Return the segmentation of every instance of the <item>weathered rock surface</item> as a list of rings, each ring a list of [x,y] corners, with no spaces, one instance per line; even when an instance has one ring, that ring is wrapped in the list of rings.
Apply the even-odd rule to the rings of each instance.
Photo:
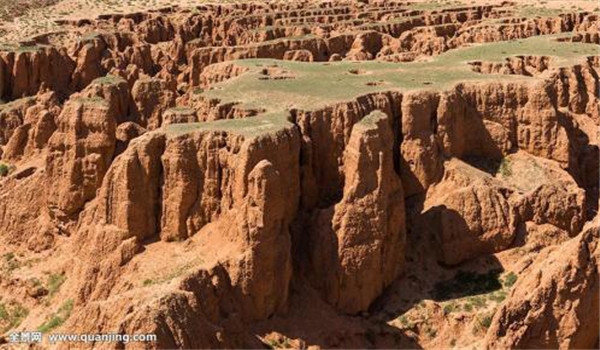
[[[519,229],[529,236],[529,230],[525,227],[530,227],[532,236],[538,235],[538,225],[549,225],[546,229],[561,231],[568,236],[573,236],[580,232],[585,219],[585,195],[570,175],[555,162],[531,156],[522,151],[505,157],[497,169],[479,169],[460,160],[454,159],[445,162],[443,179],[428,189],[424,204],[422,220],[434,237],[440,248],[440,260],[446,264],[456,264],[475,257],[505,250],[513,243]],[[474,164],[481,166],[481,159],[472,159]]]
[[[446,163],[444,177],[440,182],[431,188],[427,195],[427,199],[424,204],[425,220],[429,222],[432,231],[437,233],[437,239],[441,249],[440,260],[447,264],[456,264],[470,258],[503,250],[511,244],[514,238],[517,221],[515,209],[509,204],[510,196],[512,191],[500,182],[481,171],[459,161],[455,160]]]
[[[53,216],[59,218],[68,217],[78,213],[83,207],[86,202],[94,198],[106,172],[110,165],[115,148],[116,140],[115,136],[116,124],[115,112],[105,99],[97,98],[74,97],[67,103],[57,121],[57,130],[49,140],[48,153],[46,161],[46,175],[49,182],[55,184],[47,189],[47,195],[48,207]]]
[[[492,349],[503,348],[594,348],[598,342],[598,333],[599,323],[598,310],[599,298],[598,257],[600,253],[598,244],[600,235],[599,220],[597,218],[578,235],[562,245],[548,248],[542,251],[532,265],[522,272],[523,278],[519,280],[511,294],[496,315],[486,336],[487,347]]]
[[[37,96],[33,101],[33,105],[26,101],[21,102],[21,109],[10,113],[16,113],[15,125],[20,125],[13,130],[7,143],[2,157],[5,161],[12,162],[23,161],[36,156],[43,152],[46,147],[51,136],[56,129],[56,120],[61,111],[55,94],[51,92]],[[9,126],[4,129],[8,135],[11,131],[11,127]],[[22,119],[18,115],[22,114]]]
[[[162,123],[162,115],[166,110],[175,106],[175,100],[176,96],[174,87],[170,86],[166,81],[156,78],[151,79],[143,79],[137,80],[133,87],[131,92],[132,100],[132,111],[133,121],[146,128],[151,130],[160,127]]]
[[[220,245],[219,249],[209,248],[202,254],[215,255],[211,264],[224,271],[229,287],[218,286],[219,292],[227,294],[223,301],[216,302],[230,303],[229,298],[234,298],[235,304],[231,306],[246,320],[263,319],[285,308],[291,274],[291,240],[288,227],[297,209],[299,194],[299,169],[293,160],[298,158],[299,141],[296,129],[290,124],[270,135],[258,136],[228,135],[224,132],[197,131],[188,133],[166,132],[150,132],[133,140],[125,152],[117,157],[107,173],[95,199],[82,215],[79,239],[82,244],[80,255],[89,257],[89,266],[82,271],[85,277],[97,266],[112,266],[103,277],[85,282],[82,290],[88,291],[93,299],[106,299],[119,284],[117,271],[124,260],[122,252],[111,258],[113,250],[132,240],[136,242],[157,238],[165,242],[190,239],[197,235],[213,244]]]
[[[75,68],[75,64],[64,49],[58,50],[53,47],[42,47],[34,46],[32,47],[25,47],[14,52],[9,51],[0,53],[0,71],[2,71],[0,83],[0,97],[5,98],[16,99],[34,95],[44,89],[50,89],[67,95],[70,91],[70,76]]]
[[[353,127],[349,141],[344,152],[344,170],[345,182],[342,199],[333,207],[318,211],[314,220],[311,236],[311,257],[315,283],[323,289],[326,299],[345,312],[356,313],[367,309],[373,300],[396,278],[403,268],[405,235],[404,196],[400,179],[394,168],[393,153],[388,146],[393,143],[391,119],[383,112],[377,111],[366,116]]]

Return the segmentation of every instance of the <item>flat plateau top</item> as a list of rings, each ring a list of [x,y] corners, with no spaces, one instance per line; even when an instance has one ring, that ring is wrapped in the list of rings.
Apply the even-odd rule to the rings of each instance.
[[[473,71],[468,63],[477,61],[492,62],[501,62],[512,56],[549,56],[553,66],[571,65],[599,53],[598,45],[557,41],[556,38],[564,38],[569,35],[539,36],[521,40],[475,45],[468,47],[449,51],[424,62],[390,63],[378,61],[344,62],[313,62],[309,63],[266,59],[251,59],[226,62],[249,68],[249,70],[238,77],[216,85],[203,93],[207,97],[220,99],[224,103],[240,103],[247,107],[273,111],[288,108],[308,110],[322,107],[332,103],[350,100],[364,94],[379,91],[400,90],[405,91],[423,89],[446,89],[463,81],[531,79],[535,78],[516,75],[481,74]],[[274,68],[280,71],[281,78],[270,78],[263,73],[264,68]]]
[[[253,118],[176,126],[170,128],[179,130],[208,129],[217,126],[239,131],[262,125],[261,129],[265,129],[279,118],[288,118],[291,108],[308,111],[351,100],[370,93],[387,91],[444,90],[463,82],[482,82],[539,81],[541,76],[486,74],[475,72],[469,62],[504,62],[507,58],[517,56],[548,57],[551,67],[571,66],[584,61],[591,56],[599,55],[599,47],[594,44],[577,43],[557,40],[569,38],[571,34],[560,34],[534,37],[520,40],[481,44],[452,50],[423,62],[391,63],[377,61],[345,62],[314,62],[310,63],[267,59],[255,59],[228,61],[220,64],[233,64],[246,67],[247,71],[239,76],[214,85],[208,90],[201,93],[204,97],[218,100],[222,103],[236,103],[239,108],[260,110],[267,113]],[[269,76],[269,72],[279,76]]]

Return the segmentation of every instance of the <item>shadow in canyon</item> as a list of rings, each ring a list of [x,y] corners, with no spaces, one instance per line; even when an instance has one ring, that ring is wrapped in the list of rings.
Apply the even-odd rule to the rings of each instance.
[[[441,222],[439,218],[442,214],[450,218],[443,223],[451,222],[454,230],[469,230],[465,220],[459,213],[443,206],[434,207],[423,212],[423,195],[417,195],[407,199],[407,237],[408,245],[404,274],[390,285],[378,299],[371,305],[370,312],[381,315],[384,323],[399,318],[409,310],[420,305],[424,300],[431,300],[437,302],[443,302],[459,298],[472,297],[476,298],[502,289],[502,282],[500,276],[504,270],[499,260],[492,254],[483,255],[452,266],[446,265],[438,259],[441,255],[440,242],[438,236]]]

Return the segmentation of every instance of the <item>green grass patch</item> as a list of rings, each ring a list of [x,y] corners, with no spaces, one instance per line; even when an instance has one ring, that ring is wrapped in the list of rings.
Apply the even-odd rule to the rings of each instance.
[[[206,122],[194,123],[172,124],[168,125],[166,129],[171,135],[176,135],[199,131],[224,131],[248,137],[251,137],[267,133],[276,133],[284,128],[292,126],[283,113],[273,113],[250,118],[236,119],[229,119]]]
[[[455,311],[457,311],[460,309],[460,305],[454,302],[447,303],[449,304],[444,305],[443,310],[444,315],[448,315]]]
[[[293,108],[308,110],[319,109],[332,104],[351,100],[366,94],[387,91],[408,91],[426,88],[432,90],[444,90],[464,81],[509,81],[537,79],[532,77],[506,75],[482,74],[472,71],[468,62],[476,61],[503,62],[507,57],[520,55],[545,56],[552,57],[552,62],[559,66],[565,64],[569,65],[583,60],[588,56],[597,55],[597,45],[562,41],[556,39],[572,36],[568,32],[557,35],[539,36],[519,40],[479,44],[448,51],[427,61],[396,63],[375,61],[353,62],[315,62],[311,63],[265,59],[249,59],[234,61],[236,65],[248,68],[246,72],[240,75],[233,81],[225,81],[214,84],[214,88],[203,92],[203,96],[220,100],[222,104],[237,103],[241,106],[282,113]],[[295,79],[261,79],[261,68],[275,64],[292,75]],[[386,84],[375,86],[366,85],[370,82],[384,80]],[[351,70],[358,69],[368,74],[347,74]]]
[[[498,173],[499,173],[504,177],[510,177],[512,174],[512,167],[511,162],[509,159],[505,158],[503,158],[498,169]]]
[[[21,261],[18,260],[14,253],[10,252],[4,255],[4,270],[9,274],[10,274],[14,271],[20,268],[22,265]]]
[[[22,321],[22,320],[26,318],[29,313],[28,309],[27,309],[19,303],[15,302],[9,303],[0,303],[0,329],[2,333],[6,332],[11,329],[18,326]]]
[[[560,9],[551,8],[543,7],[538,7],[534,5],[526,5],[518,8],[515,14],[518,17],[532,18],[541,17],[556,17],[562,13],[564,13],[564,11]]]
[[[98,78],[94,80],[93,80],[92,84],[103,85],[114,85],[120,83],[126,82],[126,80],[119,76],[111,75],[110,74],[103,77]]]
[[[486,299],[482,296],[476,296],[468,298],[468,301],[472,304],[474,308],[478,309],[486,307],[487,305]]]
[[[505,290],[498,290],[500,291],[496,291],[488,295],[488,299],[497,303],[500,303],[506,299],[507,293]]]
[[[495,313],[495,310],[491,312],[483,312],[476,315],[473,324],[472,333],[475,335],[480,335],[485,334],[487,330],[490,326],[492,322],[494,313]]]
[[[202,259],[198,258],[197,259],[181,265],[173,269],[166,274],[160,277],[154,279],[148,278],[143,280],[142,285],[144,286],[148,286],[165,283],[170,281],[183,275],[192,268],[198,264],[202,262]]]
[[[48,320],[38,327],[38,331],[45,333],[56,328],[61,326],[70,316],[72,312],[73,306],[73,299],[68,299],[59,309],[48,318]]]
[[[518,278],[517,275],[512,272],[511,272],[507,274],[504,280],[504,285],[507,287],[512,287],[516,282]]]
[[[472,312],[473,310],[473,304],[469,302],[468,302],[463,305],[463,310],[467,312]]]
[[[50,297],[57,293],[60,289],[60,288],[65,281],[67,277],[63,274],[51,274],[48,278],[48,296]]]

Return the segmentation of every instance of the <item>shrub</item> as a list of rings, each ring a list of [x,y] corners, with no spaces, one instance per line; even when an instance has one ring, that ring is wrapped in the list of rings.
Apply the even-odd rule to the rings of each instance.
[[[512,169],[510,160],[503,158],[498,171],[499,171],[502,176],[507,177],[511,176],[512,174]]]
[[[473,329],[474,333],[485,332],[491,325],[495,310],[492,311],[487,313],[481,314],[476,315],[475,320],[476,321]]]
[[[152,279],[145,279],[143,282],[143,286],[147,286],[151,285],[155,283]]]
[[[511,272],[505,277],[504,284],[507,287],[512,287],[516,282],[518,278],[513,272]]]
[[[457,309],[457,305],[454,303],[450,303],[446,305],[443,308],[444,315],[447,315],[453,312]]]
[[[3,177],[7,177],[10,172],[10,166],[4,163],[0,163],[0,176]]]
[[[481,321],[482,326],[487,329],[488,328],[490,327],[492,320],[492,316],[494,315],[487,315],[483,317]]]

